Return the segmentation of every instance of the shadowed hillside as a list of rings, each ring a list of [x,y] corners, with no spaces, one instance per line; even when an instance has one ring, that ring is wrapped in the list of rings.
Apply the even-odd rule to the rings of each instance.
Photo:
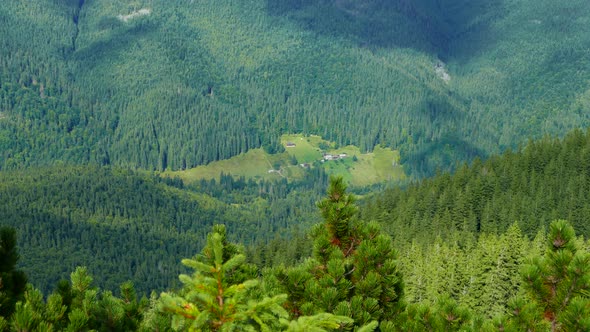
[[[590,60],[585,56],[590,34],[590,6],[587,1],[575,0],[560,4],[553,1],[348,1],[208,1],[115,0],[78,2],[41,0],[37,2],[4,2],[0,7],[2,42],[0,69],[0,165],[3,169],[49,165],[61,160],[79,164],[95,163],[153,170],[181,170],[229,158],[261,146],[270,153],[281,151],[280,135],[295,133],[319,135],[342,146],[356,145],[365,153],[380,145],[401,151],[402,162],[413,177],[432,174],[436,168],[452,169],[456,161],[493,154],[545,133],[560,135],[575,127],[590,125],[588,102]]]
[[[491,19],[503,14],[503,0],[472,1],[460,0],[455,1],[433,0],[406,1],[368,0],[361,1],[343,0],[310,1],[306,0],[279,0],[267,2],[268,11],[273,15],[286,16],[296,22],[303,28],[312,30],[319,33],[349,38],[360,46],[374,48],[410,48],[440,57],[445,58],[454,41],[475,30],[482,35],[488,32]]]

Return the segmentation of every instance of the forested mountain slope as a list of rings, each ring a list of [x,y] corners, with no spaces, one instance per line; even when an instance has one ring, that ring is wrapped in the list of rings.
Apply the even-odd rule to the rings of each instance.
[[[284,183],[246,183],[232,180],[230,175],[223,177],[221,182],[206,182],[198,188],[183,189],[180,180],[163,180],[157,176],[103,167],[75,167],[64,166],[22,171],[0,172],[0,224],[16,228],[23,267],[31,282],[44,291],[53,290],[58,280],[66,278],[76,266],[87,266],[96,277],[97,284],[107,289],[117,289],[119,284],[130,279],[136,280],[136,288],[142,293],[170,288],[181,268],[177,263],[182,258],[191,256],[204,246],[205,236],[214,223],[227,224],[229,231],[229,237],[244,244],[251,244],[272,239],[279,235],[287,237],[292,230],[306,228],[317,219],[313,205],[316,197],[315,191],[302,189],[298,192],[291,192]],[[223,197],[223,201],[211,196]]]
[[[403,243],[413,238],[420,243],[428,243],[438,236],[444,239],[457,239],[464,244],[474,239],[473,234],[500,234],[516,221],[526,235],[532,237],[539,231],[546,228],[553,219],[568,219],[585,238],[590,234],[590,230],[587,220],[590,210],[590,131],[574,130],[562,140],[548,137],[537,141],[531,141],[522,149],[515,152],[510,151],[485,161],[475,160],[470,166],[463,164],[454,174],[444,173],[411,185],[405,189],[395,188],[376,195],[375,200],[367,200],[366,218],[380,219],[395,238]]]
[[[100,0],[0,1],[0,225],[16,228],[21,256],[20,267],[45,294],[79,265],[86,265],[102,289],[113,290],[123,281],[133,278],[140,293],[178,286],[175,276],[184,271],[177,261],[201,250],[213,223],[227,224],[228,238],[247,245],[272,240],[273,248],[250,247],[251,261],[263,265],[299,262],[296,267],[271,267],[266,275],[276,282],[299,281],[295,288],[283,283],[284,293],[290,293],[291,319],[304,313],[337,312],[353,317],[359,327],[373,319],[396,323],[396,329],[421,330],[421,324],[459,328],[481,331],[480,315],[501,317],[485,323],[500,330],[528,320],[502,314],[517,311],[544,327],[587,317],[588,243],[575,238],[572,229],[562,220],[550,228],[547,256],[528,265],[537,271],[537,285],[548,285],[549,281],[578,282],[567,273],[581,274],[571,315],[561,315],[546,294],[567,294],[528,287],[535,301],[510,302],[526,252],[539,256],[549,222],[567,218],[581,235],[589,236],[590,132],[575,131],[558,139],[573,128],[590,126],[590,3],[586,0],[557,1],[551,0],[359,0]],[[326,185],[326,175],[320,168],[310,169],[301,182],[248,180],[222,173],[218,180],[202,180],[190,185],[147,172],[154,170],[181,170],[231,157],[260,146],[270,153],[282,150],[281,134],[317,134],[341,147],[352,143],[365,153],[380,145],[398,149],[408,174],[418,177],[454,167],[457,161],[509,152],[423,181],[362,198],[366,204],[359,218],[352,212],[340,223],[327,214],[328,227],[315,227],[314,260],[300,261],[310,249],[309,240],[301,236],[287,243],[283,237],[306,229],[319,218],[314,205]],[[98,291],[79,284],[87,279],[83,268],[71,275],[75,301],[53,297],[53,304],[64,302],[63,312],[53,323],[58,329],[91,314],[111,318],[104,308],[133,309],[135,328],[141,319],[171,318],[156,298],[139,308],[134,293],[123,302],[107,291],[95,299],[92,313],[71,310]],[[21,313],[43,310],[36,317],[49,318],[41,294],[31,291],[12,323],[41,324]],[[375,291],[385,306],[395,298],[395,308],[381,309],[370,302]],[[380,286],[387,279],[396,281],[394,293]],[[474,308],[474,315],[457,307],[457,303]],[[560,251],[572,261],[553,260]],[[0,319],[0,330],[8,328],[8,320]],[[556,280],[552,267],[565,273]],[[244,282],[249,275],[229,275]],[[266,289],[258,294],[275,295],[274,290]],[[393,240],[380,233],[380,224]],[[367,267],[367,256],[376,264]]]
[[[3,260],[1,294],[0,330],[92,330],[159,331],[236,329],[286,331],[337,331],[353,329],[368,331],[583,331],[589,329],[590,256],[587,250],[589,243],[578,236],[566,220],[552,221],[546,233],[541,231],[532,242],[525,238],[515,224],[500,236],[482,235],[472,249],[449,241],[432,243],[422,252],[419,245],[403,251],[400,258],[390,237],[383,233],[377,223],[357,218],[354,196],[346,193],[342,178],[332,178],[325,200],[318,203],[324,222],[312,227],[313,255],[307,259],[291,266],[277,265],[261,270],[248,263],[240,248],[227,239],[225,226],[215,224],[201,253],[181,261],[192,273],[178,275],[183,289],[174,289],[139,300],[132,281],[122,283],[119,296],[95,286],[91,275],[85,267],[77,267],[68,280],[62,280],[47,299],[31,285],[24,289],[24,274],[14,266],[18,257],[14,229],[0,227]]]
[[[220,181],[203,180],[187,187],[177,180],[106,167],[74,167],[61,165],[45,169],[32,169],[24,171],[5,171],[0,173],[0,221],[17,229],[25,270],[35,284],[45,291],[52,288],[57,280],[66,276],[77,265],[87,265],[93,271],[109,271],[109,273],[95,273],[98,285],[112,290],[119,283],[130,278],[137,279],[137,290],[162,289],[168,286],[178,268],[175,264],[181,257],[188,257],[203,246],[204,235],[213,223],[227,224],[230,238],[245,244],[255,244],[273,240],[273,249],[251,248],[250,257],[261,265],[273,262],[295,262],[308,252],[308,246],[303,237],[291,240],[291,231],[302,232],[319,218],[314,205],[324,190],[326,181],[325,174],[309,174],[307,182],[265,181],[258,183],[223,175]],[[422,245],[436,241],[454,243],[467,252],[474,247],[481,234],[500,234],[517,222],[524,234],[531,238],[548,225],[550,221],[560,218],[571,220],[582,235],[587,236],[589,227],[585,221],[590,209],[588,202],[590,133],[577,130],[567,135],[564,140],[552,138],[529,142],[522,151],[508,152],[484,162],[477,160],[470,166],[460,166],[454,175],[444,173],[402,189],[398,188],[364,197],[361,220],[378,220],[395,239],[394,245],[406,253],[419,252]],[[411,250],[413,240],[417,246]]]
[[[365,151],[379,144],[401,149],[403,161],[417,175],[452,166],[454,160],[495,153],[542,133],[562,134],[575,126],[588,126],[589,93],[587,80],[590,60],[584,55],[589,35],[590,4],[582,0],[566,2],[497,0],[483,1],[351,1],[341,0],[215,1],[111,0],[105,1],[41,0],[33,2],[4,1],[0,6],[0,168],[53,164],[56,160],[158,169],[183,169],[230,157],[261,145],[271,151],[280,148],[280,133],[315,133],[342,145],[355,144]]]

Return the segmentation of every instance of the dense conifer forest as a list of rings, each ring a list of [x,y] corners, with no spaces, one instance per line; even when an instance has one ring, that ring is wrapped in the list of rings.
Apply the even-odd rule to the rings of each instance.
[[[134,279],[139,293],[147,294],[152,290],[163,290],[174,285],[174,276],[183,271],[177,262],[204,245],[204,236],[213,224],[226,224],[230,240],[246,245],[249,261],[260,267],[294,263],[311,253],[305,234],[310,226],[321,219],[313,204],[321,198],[327,185],[327,175],[310,170],[307,180],[296,183],[246,180],[224,175],[220,181],[200,181],[186,186],[182,181],[139,172],[108,167],[62,166],[58,167],[0,172],[0,213],[2,224],[16,228],[21,245],[22,267],[35,285],[45,292],[79,265],[86,265],[93,274],[106,269],[112,273],[95,276],[99,287],[113,289],[129,278]],[[425,180],[379,192],[366,191],[359,202],[361,219],[376,222],[394,239],[394,247],[402,252],[417,251],[409,255],[426,255],[427,244],[452,245],[468,256],[478,244],[480,234],[498,237],[512,227],[517,227],[523,238],[532,239],[557,219],[567,219],[581,235],[588,236],[586,221],[589,197],[586,171],[589,167],[590,134],[576,129],[561,140],[549,137],[531,142],[523,149],[461,166],[452,174],[446,172]]]
[[[572,0],[562,4],[552,0],[420,1],[348,0],[207,1],[117,0],[100,1],[40,0],[32,1],[4,1],[0,7],[0,148],[1,169],[53,164],[58,160],[82,164],[111,165],[152,170],[183,169],[230,157],[261,145],[270,151],[280,149],[279,138],[282,133],[316,134],[342,145],[353,144],[368,152],[378,144],[401,150],[404,165],[417,176],[452,167],[455,161],[493,154],[545,133],[561,135],[577,126],[590,126],[587,110],[590,102],[587,83],[589,63],[585,48],[588,43],[590,9],[586,0]]]
[[[401,240],[416,239],[421,242],[427,242],[438,236],[445,239],[457,232],[466,234],[477,233],[498,234],[505,231],[516,221],[526,235],[533,236],[540,229],[546,229],[552,220],[563,218],[569,220],[580,234],[589,237],[590,231],[587,219],[590,212],[590,131],[575,130],[567,135],[562,140],[552,137],[530,142],[523,149],[507,152],[484,161],[477,159],[470,165],[464,164],[458,168],[454,174],[444,173],[408,186],[404,189],[396,188],[377,195],[375,200],[370,200],[367,217],[378,219],[389,225],[391,233]]]
[[[436,242],[422,251],[414,245],[400,257],[389,235],[382,232],[379,222],[360,220],[354,195],[348,194],[341,178],[332,178],[325,198],[317,204],[323,219],[310,233],[313,249],[312,256],[292,265],[277,265],[260,270],[254,265],[246,262],[242,249],[228,241],[225,225],[214,226],[201,253],[181,261],[193,271],[179,276],[182,286],[174,290],[139,298],[131,281],[122,284],[117,295],[94,286],[92,276],[85,267],[77,267],[68,280],[60,280],[47,298],[31,285],[24,287],[26,275],[15,267],[18,256],[14,229],[0,228],[2,256],[0,271],[2,279],[0,329],[19,331],[87,330],[148,331],[216,331],[220,330],[309,331],[351,330],[373,331],[582,331],[590,328],[587,318],[590,313],[590,255],[587,242],[577,237],[571,224],[564,220],[555,220],[532,240],[523,235],[516,224],[499,236],[482,234],[469,251],[455,242]]]
[[[0,331],[590,331],[590,241],[590,129],[590,56],[590,3],[586,0],[248,0],[6,0],[0,2]],[[282,137],[310,138],[312,134],[322,142],[314,153],[347,147],[362,157],[373,151],[388,151],[387,167],[398,167],[398,181],[350,188],[342,177],[329,176],[319,159],[301,166],[293,154],[288,162],[300,175],[286,178],[268,158],[286,150]],[[250,152],[257,152],[277,177],[241,176],[222,171],[218,177],[175,178],[174,171],[189,170]],[[340,168],[356,167],[352,158]]]
[[[318,219],[313,206],[315,201],[325,190],[326,180],[322,181],[322,175],[316,175],[314,183],[258,182],[235,179],[229,175],[222,176],[221,181],[208,181],[185,187],[181,181],[137,172],[106,167],[62,167],[0,172],[0,219],[3,225],[10,225],[18,231],[24,268],[35,285],[48,292],[59,279],[67,277],[76,266],[87,265],[91,272],[111,271],[97,277],[100,286],[109,289],[116,289],[120,283],[130,278],[137,280],[136,289],[146,295],[150,290],[164,290],[181,270],[177,263],[181,258],[190,256],[205,244],[204,239],[213,224],[220,223],[228,226],[230,239],[241,243],[254,245],[282,237],[300,234]],[[292,247],[294,254],[300,248]]]

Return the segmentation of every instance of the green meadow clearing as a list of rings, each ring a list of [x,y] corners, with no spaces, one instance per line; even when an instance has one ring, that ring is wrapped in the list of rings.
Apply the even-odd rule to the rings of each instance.
[[[188,183],[203,179],[219,179],[221,173],[228,174],[238,177],[242,176],[249,179],[262,179],[269,180],[283,178],[293,181],[304,178],[308,168],[323,167],[328,174],[342,176],[351,186],[360,187],[388,181],[397,181],[405,179],[405,172],[399,162],[400,158],[399,151],[378,146],[370,153],[361,153],[359,148],[351,145],[337,148],[335,143],[327,141],[316,135],[305,136],[301,134],[287,134],[281,136],[281,142],[285,148],[284,152],[276,154],[270,154],[261,149],[254,149],[229,159],[214,162],[186,170],[180,171],[167,171],[162,175],[181,178],[184,182]],[[346,157],[335,160],[323,160],[324,154],[338,155],[346,153]]]

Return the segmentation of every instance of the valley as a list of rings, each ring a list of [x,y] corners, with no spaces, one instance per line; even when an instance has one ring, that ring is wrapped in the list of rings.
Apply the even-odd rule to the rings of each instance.
[[[324,141],[321,137],[313,135],[306,136],[300,135],[282,135],[280,140],[284,150],[280,153],[270,154],[261,149],[255,149],[226,160],[213,162],[207,165],[183,171],[165,172],[161,174],[170,177],[178,177],[186,183],[190,183],[202,179],[206,180],[217,179],[223,174],[255,180],[276,180],[282,178],[286,179],[290,182],[301,180],[307,175],[306,171],[312,168],[322,168],[328,175],[341,176],[352,186],[361,187],[388,182],[399,182],[404,180],[406,176],[400,163],[399,151],[395,151],[388,148],[377,147],[372,153],[362,153],[358,147],[350,146],[335,148],[335,142]]]
[[[194,0],[33,0],[0,2],[0,331],[413,331],[590,331],[590,227],[587,222],[590,211],[590,2],[584,0]]]

